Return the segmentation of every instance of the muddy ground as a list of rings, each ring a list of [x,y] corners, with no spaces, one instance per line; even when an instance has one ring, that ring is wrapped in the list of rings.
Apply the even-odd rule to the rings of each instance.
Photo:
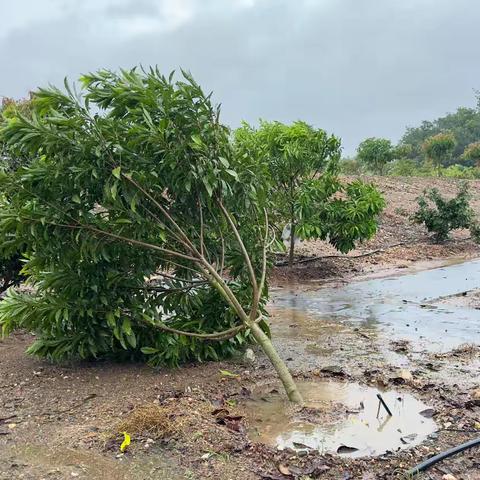
[[[452,305],[470,308],[476,309],[480,309],[480,289],[476,289],[478,290],[466,291],[456,295],[447,297],[440,299],[439,303],[445,305]]]
[[[370,458],[350,459],[314,451],[279,450],[255,440],[248,432],[256,417],[245,413],[259,389],[278,394],[281,389],[270,366],[260,352],[255,351],[255,360],[240,358],[225,362],[185,366],[178,370],[154,369],[138,364],[115,364],[107,362],[55,365],[26,356],[23,351],[32,341],[31,334],[20,332],[0,342],[0,479],[190,479],[247,480],[262,479],[285,480],[296,478],[349,479],[401,479],[408,468],[436,453],[480,435],[479,348],[473,345],[438,354],[411,348],[408,343],[376,338],[361,328],[327,327],[321,339],[317,339],[316,363],[290,356],[295,350],[282,329],[291,328],[280,320],[281,312],[272,308],[272,328],[277,347],[299,382],[351,382],[410,393],[430,407],[439,430],[416,446]],[[356,255],[374,250],[381,251],[365,257],[348,259],[329,258],[299,265],[291,273],[279,267],[272,278],[274,285],[298,288],[340,284],[367,277],[399,274],[439,265],[444,261],[479,257],[480,249],[466,239],[467,232],[456,232],[455,240],[440,246],[432,245],[420,227],[409,225],[408,216],[414,207],[414,199],[425,187],[435,185],[445,192],[455,193],[453,182],[434,179],[388,179],[374,179],[385,192],[389,206],[382,219],[378,237],[351,254]],[[478,447],[441,463],[418,478],[471,480],[480,478],[480,451]],[[320,256],[334,254],[327,246],[317,242],[302,246],[303,254]],[[332,415],[346,414],[340,403],[316,421],[323,423]],[[131,433],[131,444],[123,455],[119,449],[123,439],[122,430]],[[471,182],[475,192],[474,207],[480,213],[480,182]],[[464,295],[442,300],[442,303],[464,301]],[[478,300],[477,294],[466,294],[477,301],[461,306],[476,308]],[[316,415],[291,409],[290,416]],[[391,243],[412,242],[391,249],[386,249]],[[369,352],[358,356],[350,352]]]

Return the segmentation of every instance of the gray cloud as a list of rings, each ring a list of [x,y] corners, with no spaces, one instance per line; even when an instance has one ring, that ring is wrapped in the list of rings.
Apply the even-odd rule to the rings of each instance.
[[[213,90],[216,100],[221,102],[224,121],[235,127],[244,119],[254,123],[259,117],[289,122],[300,118],[342,136],[347,153],[351,153],[359,142],[367,136],[383,136],[397,140],[407,125],[438,116],[459,106],[474,104],[473,89],[480,88],[480,64],[478,60],[480,4],[474,0],[296,0],[162,0],[89,0],[74,8],[65,0],[24,0],[0,6],[0,13],[5,27],[0,37],[0,56],[2,68],[0,79],[0,95],[20,97],[38,85],[61,82],[64,76],[75,78],[81,73],[103,67],[112,68],[156,64],[166,72],[180,66],[190,70],[206,90]]]

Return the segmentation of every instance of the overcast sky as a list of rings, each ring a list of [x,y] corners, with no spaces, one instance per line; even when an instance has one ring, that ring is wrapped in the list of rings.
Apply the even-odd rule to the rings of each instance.
[[[0,0],[0,96],[23,97],[28,91],[51,82],[59,84],[66,75],[73,80],[83,73],[104,67],[113,68],[156,64],[166,73],[179,66],[189,69],[206,90],[213,90],[216,101],[222,103],[223,121],[234,127],[242,120],[255,122],[260,118],[288,122],[301,119],[341,136],[347,154],[351,154],[362,139],[371,136],[382,136],[397,141],[407,125],[415,125],[424,119],[432,119],[461,106],[475,106],[474,89],[480,89],[480,0],[80,0]]]

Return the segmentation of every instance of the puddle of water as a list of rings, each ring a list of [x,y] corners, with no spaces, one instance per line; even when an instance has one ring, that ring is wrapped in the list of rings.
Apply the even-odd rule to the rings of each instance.
[[[302,335],[321,334],[322,328],[339,322],[377,331],[390,339],[407,339],[421,348],[439,352],[454,349],[463,343],[480,342],[480,310],[455,307],[454,305],[430,305],[437,298],[456,294],[476,288],[480,285],[480,261],[476,260],[401,276],[356,282],[334,288],[323,288],[317,291],[297,291],[279,290],[273,294],[273,303],[277,310],[285,309],[285,318],[279,316],[278,328],[274,322],[274,333],[287,336],[284,324],[299,323],[299,327],[307,329]],[[302,312],[323,322],[305,322],[302,317],[293,312]]]
[[[275,446],[280,449],[289,448],[299,450],[307,448],[336,453],[342,445],[353,448],[339,455],[354,457],[380,455],[388,451],[394,451],[419,444],[430,434],[436,431],[435,421],[419,414],[428,407],[409,394],[392,391],[381,392],[375,388],[364,387],[351,383],[325,382],[302,382],[298,385],[306,401],[306,406],[314,408],[316,412],[314,418],[305,418],[303,412],[293,412],[284,397],[275,391],[263,397],[260,394],[246,404],[246,414],[249,421],[249,430],[252,440]],[[394,415],[389,416],[383,407],[379,409],[379,392]]]
[[[343,365],[348,365],[350,373],[354,373],[356,364],[364,362],[372,367],[384,365],[385,361],[399,368],[405,368],[409,366],[409,362],[407,358],[392,351],[388,348],[389,344],[382,338],[378,336],[378,328],[359,325],[340,316],[328,315],[324,316],[315,314],[298,309],[290,308],[270,307],[271,325],[274,339],[281,338],[284,357],[289,359],[289,367],[301,369],[307,364],[312,367],[319,368],[330,364]]]

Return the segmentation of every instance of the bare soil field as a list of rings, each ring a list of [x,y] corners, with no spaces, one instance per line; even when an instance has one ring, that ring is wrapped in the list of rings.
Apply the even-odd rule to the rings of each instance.
[[[414,348],[410,344],[375,335],[366,327],[330,326],[317,340],[319,365],[309,362],[309,357],[294,358],[292,342],[302,334],[285,335],[281,329],[293,332],[299,327],[288,320],[281,323],[278,310],[274,308],[271,319],[274,342],[299,382],[334,382],[394,390],[402,394],[411,394],[426,404],[438,430],[417,445],[377,456],[352,459],[311,449],[282,450],[255,440],[250,427],[259,420],[247,410],[259,387],[267,390],[265,401],[282,389],[269,363],[256,348],[254,358],[239,358],[228,361],[185,366],[178,369],[155,369],[139,364],[118,364],[109,362],[53,364],[26,356],[24,352],[34,337],[23,331],[0,341],[0,479],[58,480],[63,479],[154,479],[283,480],[320,478],[329,480],[372,479],[392,480],[404,478],[406,470],[434,454],[480,435],[480,349],[474,345],[466,345],[448,352],[434,353]],[[272,284],[300,290],[350,282],[363,278],[401,274],[479,256],[480,248],[467,239],[468,232],[456,232],[453,240],[442,245],[433,245],[421,227],[411,225],[408,218],[415,209],[415,198],[426,188],[435,186],[445,194],[455,194],[457,182],[443,179],[391,178],[371,178],[385,193],[387,204],[377,237],[349,254],[347,258],[325,258],[297,265],[291,272],[285,267],[276,268],[272,276]],[[439,464],[418,478],[441,480],[480,480],[480,455],[477,447]],[[311,242],[298,248],[301,255],[316,256],[339,255],[322,242]],[[316,420],[321,423],[329,421],[331,416],[345,415],[347,408],[338,401],[332,410]],[[480,216],[480,181],[472,181],[473,207]],[[124,430],[131,435],[131,443],[124,453],[119,452]],[[290,409],[287,416],[315,416],[315,411]],[[476,308],[477,300],[465,308]],[[374,251],[371,255],[355,257]]]

